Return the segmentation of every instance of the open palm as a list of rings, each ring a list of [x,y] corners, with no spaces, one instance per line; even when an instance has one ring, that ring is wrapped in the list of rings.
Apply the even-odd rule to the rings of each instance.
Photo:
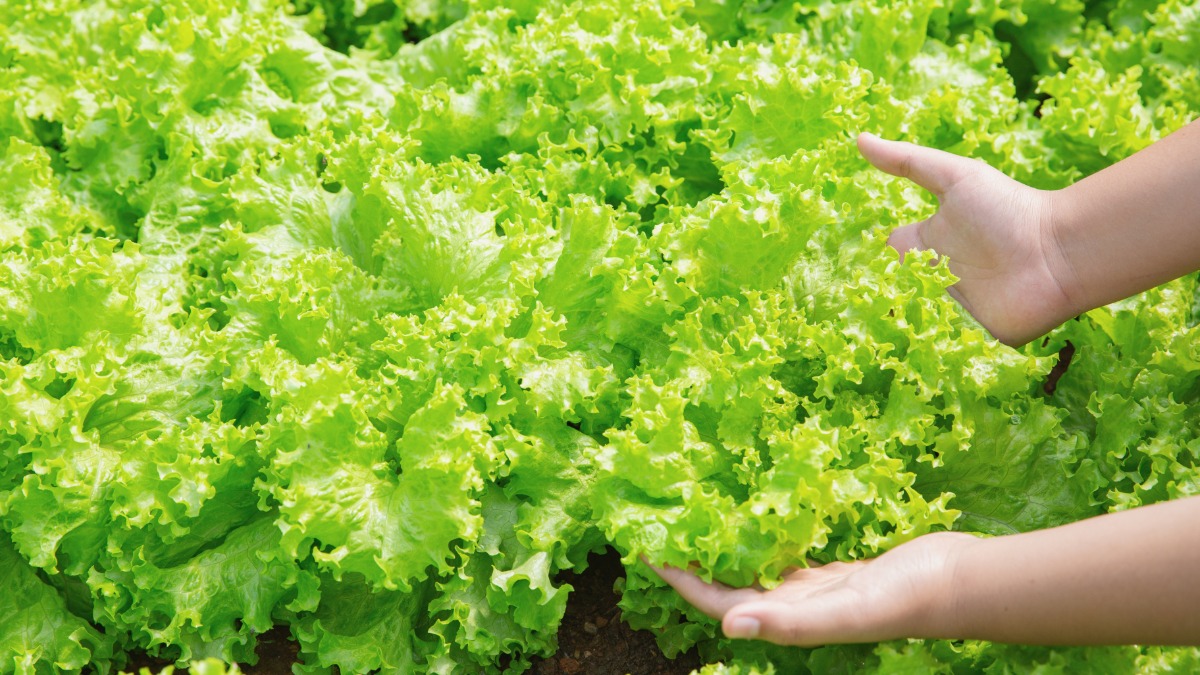
[[[699,610],[721,621],[727,637],[759,638],[781,644],[808,646],[836,643],[876,641],[935,633],[929,617],[945,615],[936,604],[949,595],[942,590],[950,584],[950,562],[955,551],[978,540],[974,537],[956,533],[940,533],[918,538],[874,559],[847,563],[835,563],[789,572],[781,585],[767,591],[760,587],[733,588],[717,582],[706,582],[689,571],[672,568],[654,568],[659,575]]]

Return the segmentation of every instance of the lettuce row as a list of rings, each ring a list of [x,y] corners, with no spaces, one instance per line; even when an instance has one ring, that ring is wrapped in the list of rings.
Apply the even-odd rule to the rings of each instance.
[[[869,671],[1156,672],[1194,668],[1196,650],[1015,648],[984,643],[915,642],[794,650],[728,641],[638,562],[699,563],[701,572],[729,583],[773,582],[791,561],[868,557],[934,529],[1006,534],[1198,492],[1194,277],[1085,315],[1019,353],[995,343],[943,292],[954,277],[924,255],[897,262],[883,244],[888,228],[927,216],[935,206],[921,190],[868,168],[852,147],[860,129],[980,157],[1021,180],[1051,188],[1110,164],[1187,122],[1200,108],[1194,2],[768,2],[359,1],[0,2],[0,485],[0,567],[9,577],[0,611],[0,672],[116,671],[136,649],[184,665],[253,662],[257,633],[286,624],[302,649],[297,672],[500,672],[552,653],[570,592],[557,573],[585,570],[590,553],[612,546],[625,557],[621,606],[630,625],[654,631],[668,656],[697,647],[712,673]],[[1044,387],[1056,362],[1071,355],[1066,375]]]

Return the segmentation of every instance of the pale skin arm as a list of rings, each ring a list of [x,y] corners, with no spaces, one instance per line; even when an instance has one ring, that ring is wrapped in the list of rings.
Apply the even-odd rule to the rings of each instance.
[[[897,228],[888,242],[899,251],[930,249],[949,257],[951,270],[961,279],[949,292],[998,339],[1014,346],[1028,342],[1078,314],[1151,288],[1200,268],[1200,121],[1196,121],[1140,152],[1060,191],[1043,191],[1030,188],[979,161],[908,143],[883,140],[865,133],[857,139],[861,153],[878,169],[912,180],[937,196],[941,208],[926,221]]]
[[[1057,193],[1056,214],[1058,243],[1068,267],[1063,276],[1084,311],[1116,301],[1200,269],[1200,121],[1196,121],[1136,154]]]
[[[981,639],[1012,643],[1053,645],[1155,644],[1200,646],[1200,496],[1092,518],[1056,528],[989,539],[955,533],[927,534],[875,559],[796,570],[775,590],[733,589],[718,583],[706,583],[687,571],[669,568],[657,570],[684,598],[705,613],[720,620],[728,637],[763,639],[782,644],[805,646],[912,638]]]

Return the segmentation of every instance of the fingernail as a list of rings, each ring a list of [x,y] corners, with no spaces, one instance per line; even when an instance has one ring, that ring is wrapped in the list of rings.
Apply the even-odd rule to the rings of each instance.
[[[750,617],[737,617],[731,621],[728,628],[725,632],[727,637],[741,639],[750,639],[755,638],[759,635],[760,629],[760,623],[757,619]]]

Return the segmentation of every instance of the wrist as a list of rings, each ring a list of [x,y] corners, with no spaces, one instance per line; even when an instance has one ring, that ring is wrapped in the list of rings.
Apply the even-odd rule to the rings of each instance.
[[[1040,227],[1043,255],[1047,270],[1060,296],[1056,305],[1058,315],[1052,318],[1053,325],[1057,325],[1093,308],[1087,296],[1087,286],[1081,280],[1077,258],[1078,223],[1075,191],[1069,188],[1043,192],[1043,215]]]
[[[966,612],[961,601],[964,595],[963,590],[972,582],[969,564],[964,564],[972,551],[987,541],[976,536],[963,533],[944,532],[927,535],[921,539],[929,540],[929,545],[936,562],[929,567],[933,572],[926,584],[908,632],[914,637],[933,639],[955,639],[964,637],[968,633]]]

